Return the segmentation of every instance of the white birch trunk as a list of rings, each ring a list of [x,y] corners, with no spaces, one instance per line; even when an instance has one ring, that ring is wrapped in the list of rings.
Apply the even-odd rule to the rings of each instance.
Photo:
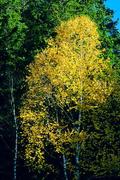
[[[76,158],[75,156],[76,163],[76,167],[75,178],[76,180],[80,180],[80,143],[78,142],[76,146]],[[79,134],[81,130],[81,126],[82,112],[82,108],[80,109],[79,111],[78,120],[79,124],[77,130]],[[81,89],[81,93],[80,100],[81,108],[83,103],[83,85],[82,78],[80,78],[81,80],[80,79]],[[83,53],[83,49],[81,49],[80,58],[82,59],[84,55]]]
[[[65,155],[63,153],[63,164],[64,174],[65,180],[68,180],[67,171],[67,161]]]
[[[10,86],[11,100],[12,112],[14,121],[15,133],[15,142],[14,153],[14,157],[13,172],[13,180],[16,180],[16,176],[17,162],[17,155],[18,151],[17,153],[18,149],[18,146],[17,148],[18,144],[18,128],[16,114],[15,100],[14,97],[14,87],[13,83],[14,85],[13,78],[14,77],[10,76]]]
[[[75,174],[76,180],[80,180],[80,143],[78,142],[76,146],[76,158],[75,156],[76,164],[76,170]],[[81,120],[82,116],[82,112],[80,109],[78,117],[79,125],[77,130],[79,134],[80,133],[81,127]],[[80,99],[81,105],[82,108],[82,100],[83,102],[82,94]]]

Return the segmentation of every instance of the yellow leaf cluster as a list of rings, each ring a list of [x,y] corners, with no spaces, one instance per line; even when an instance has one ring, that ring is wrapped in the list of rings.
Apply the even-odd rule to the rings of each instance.
[[[31,90],[31,94],[36,92],[42,92],[42,98],[45,98],[49,96],[55,96],[56,100],[61,104],[69,103],[73,100],[76,105],[79,101],[79,99],[82,95],[84,98],[84,104],[88,105],[90,102],[96,104],[102,103],[105,101],[106,97],[110,95],[112,88],[112,82],[110,82],[111,70],[108,61],[104,61],[99,58],[100,52],[96,47],[96,46],[100,45],[96,24],[89,19],[89,18],[85,16],[81,16],[71,20],[67,22],[63,22],[58,28],[56,28],[57,35],[55,39],[51,39],[48,43],[48,47],[41,53],[36,56],[35,62],[30,65],[30,69],[31,75],[27,79],[29,86],[34,85]],[[106,76],[105,72],[107,72],[107,81],[104,77]]]

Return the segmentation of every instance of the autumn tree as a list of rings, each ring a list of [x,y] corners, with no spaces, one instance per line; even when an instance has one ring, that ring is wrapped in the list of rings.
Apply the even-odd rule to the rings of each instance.
[[[99,57],[101,53],[99,49],[100,45],[99,37],[96,24],[87,16],[79,16],[68,21],[62,22],[60,26],[56,28],[57,35],[55,39],[51,38],[48,42],[48,47],[40,53],[38,53],[33,63],[29,64],[29,70],[30,74],[26,79],[29,88],[20,110],[21,124],[22,122],[23,137],[26,138],[27,142],[25,146],[25,157],[28,163],[38,170],[45,168],[52,170],[54,166],[45,156],[51,146],[54,156],[56,155],[60,159],[61,155],[63,159],[62,161],[65,179],[67,180],[70,173],[76,179],[80,179],[80,150],[82,147],[82,142],[86,139],[87,135],[84,129],[82,129],[82,111],[96,107],[105,102],[107,98],[111,93],[113,84],[111,76],[112,72],[108,59],[104,60]]]

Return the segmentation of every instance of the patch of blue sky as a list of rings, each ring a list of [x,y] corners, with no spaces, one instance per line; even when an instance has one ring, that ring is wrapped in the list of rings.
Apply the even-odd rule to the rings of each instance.
[[[113,20],[115,20],[119,19],[118,22],[117,26],[116,26],[119,31],[120,31],[120,0],[107,0],[105,3],[106,7],[107,7],[114,11],[114,16]]]

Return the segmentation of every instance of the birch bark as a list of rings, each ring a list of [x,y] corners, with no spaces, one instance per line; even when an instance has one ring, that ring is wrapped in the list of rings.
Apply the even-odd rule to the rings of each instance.
[[[67,171],[67,161],[65,155],[63,153],[63,162],[64,174],[65,180],[68,180]]]
[[[17,172],[16,174],[17,166],[17,161],[18,147],[18,128],[16,114],[15,97],[14,99],[14,82],[13,77],[11,74],[9,78],[10,78],[10,87],[11,101],[10,99],[11,103],[12,111],[14,123],[15,133],[15,142],[14,151],[14,155],[13,170],[13,180],[16,180],[17,175],[16,177]]]

